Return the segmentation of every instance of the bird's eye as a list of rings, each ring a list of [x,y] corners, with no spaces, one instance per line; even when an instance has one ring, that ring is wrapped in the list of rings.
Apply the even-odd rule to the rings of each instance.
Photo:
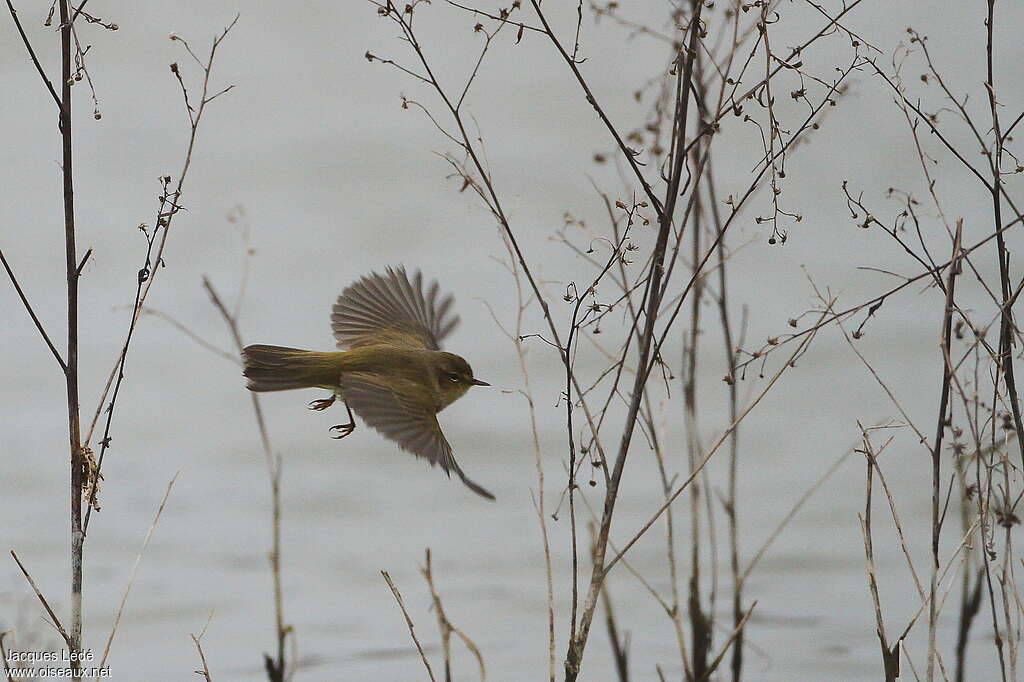
[[[447,375],[450,381],[457,383],[461,380],[460,379],[458,375],[454,373],[448,373]]]

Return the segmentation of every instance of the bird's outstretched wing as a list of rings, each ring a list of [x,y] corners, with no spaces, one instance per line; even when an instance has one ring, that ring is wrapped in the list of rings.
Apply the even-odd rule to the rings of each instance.
[[[411,280],[403,267],[388,267],[385,274],[373,273],[363,277],[346,288],[339,297],[332,310],[332,329],[339,348],[343,350],[382,343],[413,348],[439,350],[442,340],[451,333],[459,322],[459,317],[450,312],[454,297],[447,295],[439,298],[439,285],[433,280],[425,293],[421,273],[417,270]]]
[[[347,373],[342,376],[340,383],[344,400],[368,425],[399,445],[404,450],[427,460],[433,465],[439,465],[450,476],[454,472],[466,486],[478,494],[490,500],[496,499],[491,493],[468,478],[460,468],[433,412],[416,401],[402,395],[401,387],[396,389],[385,385],[373,375],[362,373]]]

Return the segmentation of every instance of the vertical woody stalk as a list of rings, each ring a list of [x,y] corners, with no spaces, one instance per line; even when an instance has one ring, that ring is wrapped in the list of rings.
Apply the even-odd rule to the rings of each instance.
[[[74,679],[80,679],[80,665],[73,654],[81,651],[82,619],[82,553],[84,537],[82,526],[82,505],[84,460],[80,445],[80,422],[78,372],[78,269],[74,209],[72,147],[72,26],[68,0],[58,0],[61,25],[61,104],[59,126],[62,139],[62,164],[67,296],[67,351],[65,372],[68,414],[71,474],[70,479],[71,585],[71,616],[70,633],[71,663]]]

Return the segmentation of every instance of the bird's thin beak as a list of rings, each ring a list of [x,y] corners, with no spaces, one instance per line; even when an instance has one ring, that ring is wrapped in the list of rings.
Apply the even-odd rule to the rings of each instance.
[[[472,385],[483,386],[490,386],[492,385],[488,383],[477,379],[473,379],[471,382]]]

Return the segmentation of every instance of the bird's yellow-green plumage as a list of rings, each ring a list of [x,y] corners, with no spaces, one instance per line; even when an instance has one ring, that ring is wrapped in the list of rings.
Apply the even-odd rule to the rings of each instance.
[[[266,345],[250,345],[243,350],[244,370],[250,390],[263,392],[318,387],[332,392],[332,397],[312,403],[317,410],[329,406],[336,395],[367,424],[412,453],[442,467],[449,475],[454,471],[466,485],[479,494],[493,500],[492,494],[467,478],[458,465],[435,415],[467,392],[472,385],[490,385],[474,378],[470,365],[462,357],[440,350],[440,343],[460,321],[451,312],[452,296],[438,297],[439,287],[435,281],[425,291],[419,271],[410,279],[403,268],[388,268],[385,274],[372,273],[346,288],[332,310],[332,328],[341,352],[321,352]],[[354,428],[354,422],[343,427],[345,436]]]

